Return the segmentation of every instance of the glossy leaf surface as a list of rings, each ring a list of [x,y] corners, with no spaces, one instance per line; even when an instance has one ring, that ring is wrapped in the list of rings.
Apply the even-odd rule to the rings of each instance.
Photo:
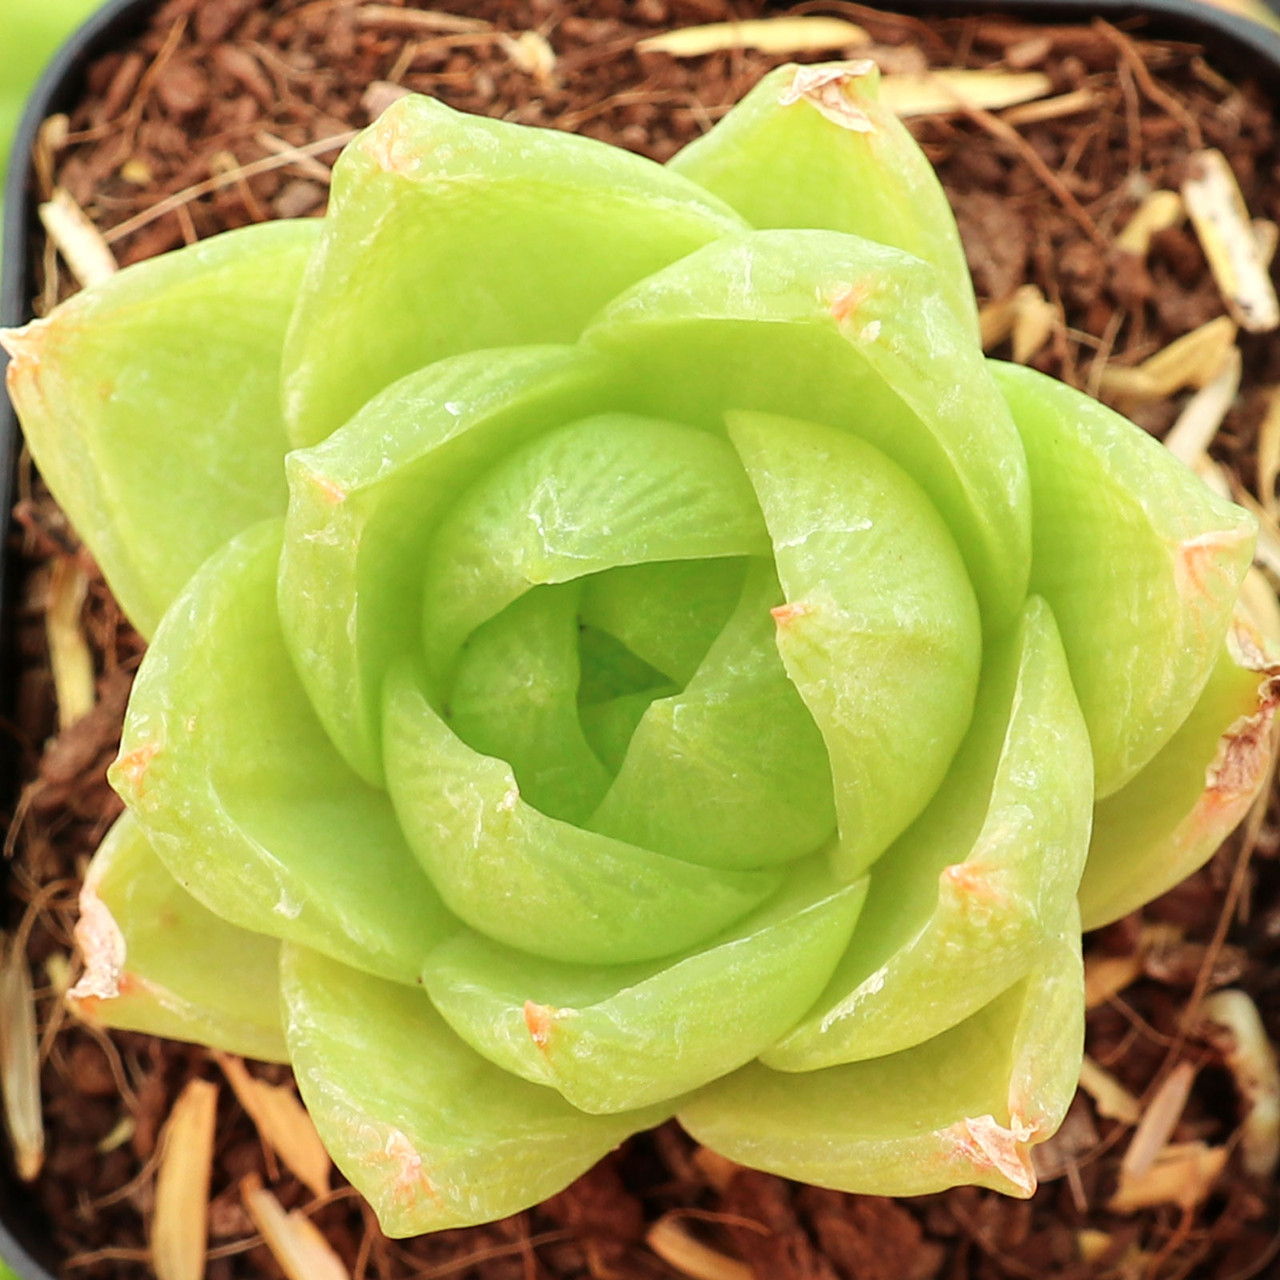
[[[798,1026],[763,1056],[770,1067],[801,1072],[893,1053],[934,1037],[972,1014],[1024,976],[1071,913],[1089,841],[1092,801],[1090,745],[1052,615],[1042,599],[1032,598],[1018,630],[989,651],[972,725],[945,781],[922,816],[873,867],[866,914],[826,991]],[[963,983],[956,983],[954,956],[965,956]]]
[[[284,649],[274,608],[276,567],[281,533],[278,520],[250,529],[205,565],[169,612],[146,655],[131,698],[119,757],[110,778],[140,822],[162,860],[183,887],[216,913],[245,929],[305,943],[356,967],[405,982],[415,982],[424,955],[455,926],[409,852],[386,795],[367,786],[340,760],[314,717]]]
[[[81,892],[77,938],[87,969],[69,996],[79,1016],[107,1026],[208,1045],[231,1053],[271,1061],[288,1061],[279,1012],[279,940],[235,927],[200,904],[180,887],[151,847],[136,819],[126,811],[116,822],[91,861]]]
[[[869,1194],[920,1195],[968,1182],[1026,1198],[1036,1187],[1029,1146],[1054,1132],[1074,1094],[1083,1044],[1083,982],[1078,927],[1053,940],[1026,979],[952,1029],[913,1048],[881,1058],[795,1075],[753,1064],[700,1092],[680,1109],[679,1118],[696,1140],[740,1164],[819,1185]]]
[[[1056,616],[1093,743],[1098,796],[1105,797],[1124,785],[1163,747],[1192,709],[1214,667],[1253,548],[1255,522],[1242,509],[1218,497],[1146,433],[1097,402],[1033,370],[992,361],[991,366],[1021,431],[1031,473],[1034,515],[1032,589],[1045,597]]]
[[[421,990],[393,984],[356,972],[305,948],[287,945],[282,956],[282,988],[289,1048],[301,1094],[335,1163],[374,1207],[387,1234],[401,1236],[495,1220],[537,1203],[562,1189],[632,1132],[659,1123],[670,1112],[656,1108],[614,1116],[586,1116],[550,1090],[517,1079],[482,1059],[449,1029]]]
[[[290,437],[297,446],[322,441],[377,391],[416,369],[459,352],[506,345],[573,341],[595,311],[626,286],[705,243],[745,225],[709,193],[649,160],[587,138],[460,113],[432,99],[412,95],[398,100],[345,151],[334,170],[330,209],[320,245],[304,283],[286,348],[284,390]],[[346,285],[359,279],[354,297]]]
[[[314,221],[283,221],[232,232],[130,268],[75,297],[51,316],[9,336],[8,385],[37,465],[100,565],[131,621],[148,637],[175,596],[208,555],[251,524],[284,512],[282,461],[288,446],[277,398],[284,333],[309,253],[320,231]]]
[[[866,881],[841,887],[817,860],[805,865],[773,900],[725,932],[685,954],[659,964],[583,968],[538,961],[469,933],[448,942],[431,955],[423,977],[432,999],[457,1032],[487,1058],[522,1077],[557,1088],[571,1103],[589,1112],[614,1112],[672,1097],[734,1070],[764,1049],[808,1007],[846,945],[866,893]]]

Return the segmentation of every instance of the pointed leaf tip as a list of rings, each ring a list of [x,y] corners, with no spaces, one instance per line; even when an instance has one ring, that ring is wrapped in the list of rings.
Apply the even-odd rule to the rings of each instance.
[[[860,59],[849,62],[797,67],[791,83],[778,100],[783,107],[806,101],[832,123],[855,132],[868,133],[875,131],[869,116],[854,102],[847,89],[850,84],[876,72],[876,65],[871,59]]]
[[[958,1151],[979,1170],[994,1170],[1004,1176],[1022,1198],[1030,1198],[1038,1187],[1030,1156],[1030,1143],[1036,1132],[1035,1127],[1022,1124],[1015,1116],[1007,1128],[990,1115],[962,1119],[951,1127],[950,1134]]]

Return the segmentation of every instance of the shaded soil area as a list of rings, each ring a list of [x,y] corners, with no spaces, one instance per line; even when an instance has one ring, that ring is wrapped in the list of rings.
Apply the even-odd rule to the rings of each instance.
[[[673,1125],[635,1139],[552,1201],[497,1225],[389,1242],[348,1187],[319,1201],[267,1156],[253,1125],[223,1086],[210,1211],[210,1280],[282,1276],[241,1202],[240,1179],[256,1172],[288,1208],[303,1208],[335,1244],[355,1280],[470,1276],[493,1280],[671,1277],[689,1239],[712,1249],[706,1274],[737,1280],[984,1280],[1022,1277],[1239,1280],[1280,1274],[1280,1198],[1274,1180],[1247,1174],[1236,1141],[1243,1103],[1221,1038],[1203,1034],[1196,1010],[1208,991],[1234,985],[1254,999],[1274,1045],[1280,1039],[1280,819],[1273,798],[1200,874],[1150,907],[1090,938],[1089,1056],[1144,1108],[1190,1071],[1195,1080],[1168,1140],[1228,1152],[1222,1172],[1204,1181],[1174,1175],[1167,1200],[1122,1213],[1111,1202],[1134,1124],[1082,1091],[1060,1136],[1042,1151],[1042,1189],[1027,1203],[972,1189],[896,1202],[802,1187],[710,1157]],[[402,89],[431,93],[461,109],[583,132],[663,160],[707,128],[780,58],[735,48],[688,60],[636,51],[637,40],[669,27],[769,12],[761,4],[720,0],[599,0],[587,7],[554,0],[450,0],[439,9],[330,0],[169,0],[139,40],[93,67],[86,102],[42,139],[43,170],[89,214],[122,265],[252,220],[322,213],[336,147]],[[1001,16],[922,23],[833,2],[798,7],[862,23],[886,73],[946,66],[1048,74],[1050,111],[966,109],[912,121],[955,204],[981,301],[1001,302],[1034,285],[1049,317],[1024,358],[1075,385],[1099,391],[1106,369],[1132,367],[1226,310],[1194,232],[1180,223],[1156,231],[1145,255],[1118,246],[1116,238],[1151,191],[1178,189],[1197,148],[1219,148],[1229,159],[1253,218],[1280,221],[1280,143],[1274,107],[1256,87],[1233,83],[1194,46],[1149,39],[1140,26],[1031,27]],[[191,1076],[223,1077],[204,1051],[134,1035],[107,1035],[73,1021],[59,1000],[78,969],[71,936],[79,874],[119,807],[104,778],[142,646],[36,477],[23,465],[14,538],[26,572],[18,621],[21,666],[16,727],[29,770],[8,838],[16,896],[7,913],[27,944],[38,989],[48,1156],[32,1192],[74,1277],[145,1277],[159,1133],[175,1097]],[[1242,393],[1215,436],[1211,452],[1229,480],[1275,515],[1274,474],[1258,439],[1280,377],[1280,343],[1275,334],[1242,337]],[[96,658],[97,702],[90,714],[59,734],[47,648],[46,604],[67,564],[88,575],[80,626]],[[1148,430],[1163,434],[1186,405],[1186,388],[1124,406]],[[53,250],[45,251],[40,312],[75,288]],[[992,338],[991,353],[1010,356],[1011,338]],[[254,1071],[279,1083],[288,1073],[265,1066]],[[801,61],[842,55],[824,47]]]

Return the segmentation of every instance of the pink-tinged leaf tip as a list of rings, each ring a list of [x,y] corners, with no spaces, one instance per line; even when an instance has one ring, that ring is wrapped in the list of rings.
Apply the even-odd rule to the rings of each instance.
[[[526,1000],[523,1010],[525,1024],[535,1045],[546,1054],[548,1049],[550,1036],[557,1012],[554,1008]]]
[[[807,616],[813,612],[813,607],[807,603],[799,602],[789,602],[783,605],[775,607],[770,610],[771,614],[779,628],[785,628],[798,619]]]
[[[1213,531],[1182,541],[1176,548],[1174,568],[1178,593],[1184,600],[1208,594],[1211,590],[1213,577],[1219,577],[1225,572],[1234,572],[1229,565],[1219,564],[1219,557],[1234,550],[1244,542],[1251,542],[1254,536],[1250,529],[1242,527],[1237,529]]]
[[[323,476],[313,474],[310,478],[311,482],[324,501],[333,506],[340,505],[347,498],[347,491],[335,481]]]
[[[134,749],[118,758],[112,768],[113,780],[125,785],[137,797],[141,797],[145,791],[145,778],[151,762],[160,751],[159,744],[148,743]]]

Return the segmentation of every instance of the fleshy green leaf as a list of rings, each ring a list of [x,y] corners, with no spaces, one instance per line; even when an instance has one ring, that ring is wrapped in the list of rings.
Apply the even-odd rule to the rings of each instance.
[[[784,665],[827,743],[839,830],[837,865],[847,878],[856,878],[919,814],[943,778],[971,718],[983,651],[977,603],[952,537],[919,485],[883,454],[856,436],[817,424],[763,414],[730,412],[727,428],[759,497],[787,604],[775,612],[777,647]]]
[[[584,341],[615,356],[629,371],[634,405],[647,413],[720,431],[726,409],[758,410],[820,422],[861,436],[908,472],[927,493],[950,528],[969,570],[988,634],[998,634],[1016,621],[1024,598],[1030,562],[1030,493],[1022,451],[1011,416],[984,366],[976,342],[941,294],[936,272],[918,258],[857,237],[819,230],[774,230],[723,238],[657,273],[614,300],[584,335]]]
[[[94,1023],[207,1045],[235,1054],[271,1061],[288,1061],[279,1012],[279,941],[235,927],[209,911],[180,887],[151,847],[136,820],[127,810],[115,823],[92,859],[81,891],[76,936],[87,970],[70,994],[77,1014]]]
[[[319,224],[308,220],[275,222],[234,231],[132,267],[69,300],[49,316],[5,337],[10,350],[9,389],[37,464],[137,629],[150,636],[162,614],[200,564],[229,538],[262,519],[283,514],[286,494],[281,463],[287,446],[279,405],[280,363],[284,332]]]
[[[653,958],[682,950],[720,931],[762,902],[780,884],[777,873],[719,871],[690,864],[575,827],[539,813],[522,799],[509,765],[477,753],[458,739],[426,700],[411,672],[401,667],[389,676],[384,709],[388,787],[407,839],[451,910],[470,925],[496,940],[538,956],[577,963],[614,964]]]
[[[580,612],[583,622],[618,638],[629,650],[682,687],[688,682],[739,602],[746,564],[738,558],[644,563],[619,567],[584,579]]]
[[[969,1182],[1025,1198],[1036,1189],[1029,1148],[1056,1131],[1076,1090],[1083,1045],[1083,972],[1079,954],[1078,914],[1074,913],[1066,931],[1052,942],[1028,977],[964,1022],[925,1043],[888,1056],[801,1074],[779,1073],[755,1063],[695,1094],[680,1110],[680,1121],[696,1140],[736,1162],[782,1176],[851,1192],[894,1196],[926,1194]]]
[[[866,881],[840,887],[817,859],[798,868],[780,895],[725,933],[673,961],[638,966],[579,968],[537,960],[467,932],[441,946],[429,959],[423,978],[434,1002],[457,1032],[490,1060],[524,1078],[556,1087],[575,1106],[592,1113],[614,1112],[670,1098],[736,1069],[771,1043],[811,1004],[848,940],[866,893]]]
[[[319,250],[305,281],[285,352],[285,405],[291,438],[297,446],[320,442],[374,394],[398,378],[445,356],[486,347],[573,341],[594,312],[623,288],[716,237],[743,228],[742,221],[700,187],[648,160],[588,138],[460,113],[424,96],[408,96],[398,101],[345,150],[334,169],[331,201]]]
[[[338,757],[306,701],[282,642],[274,605],[281,522],[275,520],[248,530],[202,567],[167,614],[143,662],[132,693],[119,756],[110,778],[140,822],[158,855],[181,885],[217,914],[243,928],[304,943],[359,968],[401,981],[416,982],[424,955],[455,927],[405,844],[387,796],[368,787]]]
[[[460,498],[444,518],[428,551],[423,599],[423,641],[430,673],[447,673],[460,644],[472,630],[535,585],[568,581],[618,566],[655,561],[769,554],[769,542],[757,504],[728,443],[720,436],[675,424],[616,412],[568,424],[537,439],[500,462]]]
[[[1085,928],[1095,928],[1121,917],[1167,890],[1204,864],[1245,815],[1256,794],[1271,775],[1273,751],[1271,725],[1280,695],[1280,667],[1267,662],[1238,626],[1190,715],[1169,742],[1133,780],[1097,805],[1088,862],[1079,894]]]
[[[779,658],[771,609],[783,602],[775,571],[767,561],[752,560],[738,607],[683,691],[652,702],[639,722],[622,766],[589,825],[594,831],[704,865],[738,869],[779,865],[821,848],[835,832],[830,764],[822,737]]]
[[[279,609],[289,648],[315,710],[343,757],[369,782],[381,781],[380,701],[384,676],[393,658],[417,650],[420,624],[422,564],[441,515],[466,487],[498,460],[548,428],[604,408],[607,362],[566,346],[473,353],[441,362],[402,380],[372,401],[344,428],[319,446],[289,456],[290,498],[280,576]]]
[[[1020,627],[989,651],[972,724],[945,782],[920,818],[874,866],[865,915],[827,990],[797,1027],[763,1056],[767,1064],[780,1070],[802,1071],[894,1053],[933,1037],[971,1015],[1023,976],[1070,914],[1088,846],[1092,809],[1090,745],[1051,612],[1040,598],[1030,600]]]
[[[1032,587],[1050,603],[1058,623],[1093,744],[1097,795],[1103,798],[1126,784],[1169,740],[1197,701],[1217,660],[1241,582],[1251,560],[1255,525],[1247,512],[1217,496],[1151,437],[1116,413],[1062,383],[1026,368],[992,361],[991,368],[1019,426],[1030,469],[1034,509]]]
[[[482,1059],[448,1028],[423,992],[361,974],[304,948],[287,945],[282,954],[282,985],[289,1049],[300,1091],[327,1149],[343,1173],[372,1205],[386,1234],[396,1237],[495,1220],[536,1204],[561,1190],[631,1133],[660,1123],[670,1111],[656,1108],[609,1117],[584,1115],[551,1090],[516,1079]]]
[[[879,72],[870,61],[807,66],[787,65],[773,69],[710,131],[684,148],[667,165],[724,200],[756,228],[820,228],[855,234],[915,255],[936,267],[940,285],[958,316],[977,334],[977,311],[971,279],[954,216],[934,168],[896,114],[880,103]]]
[[[580,825],[595,809],[609,785],[610,777],[584,737],[578,714],[579,660],[578,656],[580,584],[575,582],[531,590],[474,632],[464,648],[447,699],[448,726],[473,750],[508,762],[524,798],[542,813]]]

